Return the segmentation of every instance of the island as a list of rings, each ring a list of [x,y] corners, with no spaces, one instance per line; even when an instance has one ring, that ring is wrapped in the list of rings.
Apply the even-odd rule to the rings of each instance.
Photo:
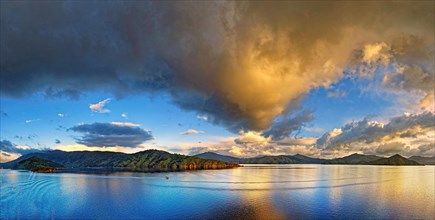
[[[67,169],[87,169],[92,168],[113,169],[125,171],[153,172],[168,171],[190,170],[211,169],[223,169],[240,167],[237,163],[233,163],[216,160],[204,159],[193,156],[187,156],[179,154],[172,154],[164,151],[156,150],[147,150],[131,154],[118,152],[94,151],[78,151],[68,152],[56,150],[40,152],[24,155],[17,159],[6,163],[0,164],[1,168],[24,169],[40,172],[50,172],[61,166]]]
[[[52,173],[56,172],[56,170],[62,169],[65,167],[62,165],[46,159],[40,158],[36,156],[31,156],[33,157],[28,158],[17,163],[17,164],[14,168],[18,169],[29,170],[33,172],[48,173]]]

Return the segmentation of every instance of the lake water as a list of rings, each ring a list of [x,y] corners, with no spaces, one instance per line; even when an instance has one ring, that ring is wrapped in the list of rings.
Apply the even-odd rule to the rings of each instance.
[[[63,173],[47,174],[10,170],[0,170],[1,176],[0,218],[95,218],[196,219],[216,218],[225,219],[261,219],[318,218],[351,219],[371,218],[384,219],[410,219],[414,218],[435,219],[434,187],[435,166],[417,166],[413,167],[338,165],[246,165],[236,169],[194,171],[167,173],[145,173],[117,172],[101,174]]]

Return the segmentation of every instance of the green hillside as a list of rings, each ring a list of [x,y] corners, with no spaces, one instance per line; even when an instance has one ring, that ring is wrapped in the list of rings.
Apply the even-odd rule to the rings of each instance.
[[[154,150],[148,150],[132,154],[128,154],[115,152],[95,152],[85,151],[67,152],[57,150],[53,151],[50,151],[34,153],[25,155],[13,161],[1,165],[1,167],[8,168],[17,168],[23,163],[27,164],[39,158],[39,163],[51,165],[47,161],[62,165],[66,168],[117,168],[127,170],[147,171],[151,169],[165,169],[170,170],[177,169],[181,170],[194,169],[218,169],[238,167],[239,165],[235,163],[231,163],[215,160],[204,159],[192,156],[188,156],[177,154],[172,154],[164,151]]]
[[[18,169],[22,169],[29,170],[35,172],[55,172],[55,170],[59,169],[63,169],[63,165],[53,162],[49,160],[43,159],[36,156],[33,156],[29,158],[21,161],[20,161],[15,168]]]

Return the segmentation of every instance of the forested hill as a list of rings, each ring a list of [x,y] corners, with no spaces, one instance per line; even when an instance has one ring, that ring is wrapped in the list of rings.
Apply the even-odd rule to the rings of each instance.
[[[164,151],[154,150],[147,150],[132,154],[128,154],[116,152],[86,151],[79,151],[69,152],[54,150],[55,151],[50,151],[27,154],[13,161],[1,164],[0,167],[7,168],[15,168],[19,162],[35,156],[63,165],[66,169],[71,168],[116,168],[137,170],[153,168],[170,169],[218,169],[238,167],[239,165],[235,163],[231,163],[215,160],[204,159],[192,156],[188,156],[177,154],[172,154]]]
[[[54,162],[44,159],[34,156],[31,157],[26,159],[19,162],[18,163],[16,167],[13,168],[20,169],[29,170],[35,172],[54,172],[58,169],[63,169],[63,166]]]

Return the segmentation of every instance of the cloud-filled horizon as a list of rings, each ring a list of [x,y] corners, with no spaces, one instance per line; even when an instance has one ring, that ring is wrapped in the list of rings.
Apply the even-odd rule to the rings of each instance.
[[[207,2],[1,2],[1,77],[1,114],[2,152],[21,154],[25,151],[12,150],[13,146],[26,146],[30,149],[80,149],[112,149],[128,152],[150,148],[156,148],[189,154],[207,151],[214,151],[236,156],[247,156],[301,153],[310,156],[329,157],[357,152],[383,155],[394,154],[434,156],[434,81],[434,2],[237,2],[231,1]],[[25,136],[37,132],[38,138],[24,140],[14,136]],[[53,111],[43,111],[44,105],[39,102],[45,102]]]

